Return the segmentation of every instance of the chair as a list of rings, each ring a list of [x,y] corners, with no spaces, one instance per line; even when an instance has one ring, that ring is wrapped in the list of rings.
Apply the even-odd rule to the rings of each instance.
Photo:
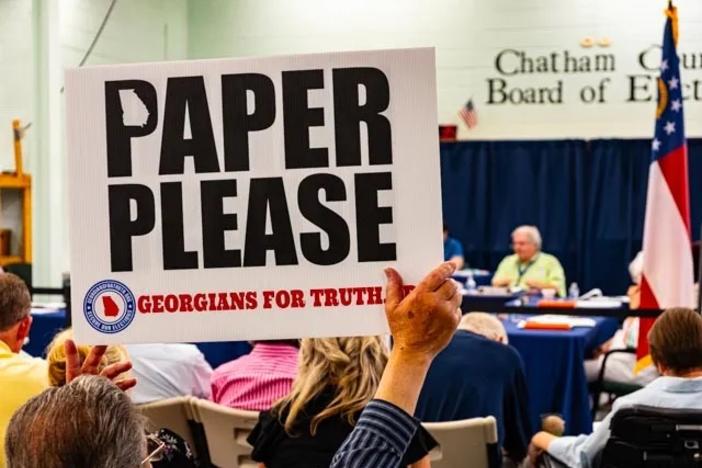
[[[455,468],[464,467],[477,468],[495,466],[499,462],[497,446],[498,441],[496,419],[492,416],[481,418],[474,418],[457,421],[428,423],[422,423],[426,430],[430,432],[440,445],[430,453],[432,468]]]
[[[683,468],[702,467],[702,410],[665,409],[641,406],[620,409],[613,417],[610,425],[611,435],[603,452],[601,468],[626,468],[653,467],[659,468],[670,467]]]
[[[258,421],[259,412],[239,410],[230,408],[202,399],[193,399],[193,413],[195,420],[203,426],[207,443],[210,462],[215,466],[223,468],[257,468],[258,464],[250,458],[252,448],[246,441],[247,437]]]
[[[193,418],[190,401],[192,397],[176,397],[139,405],[136,407],[148,420],[148,427],[149,431],[155,431],[161,428],[167,428],[181,436],[190,446],[196,455],[200,455],[197,449],[198,445],[195,435],[192,430],[192,424]]]
[[[642,388],[639,384],[605,380],[605,371],[608,358],[612,355],[617,353],[636,354],[636,350],[632,348],[626,349],[616,349],[608,351],[604,356],[597,380],[592,385],[592,396],[593,400],[592,411],[592,418],[595,419],[600,406],[600,398],[602,393],[613,395],[617,397],[626,395]]]

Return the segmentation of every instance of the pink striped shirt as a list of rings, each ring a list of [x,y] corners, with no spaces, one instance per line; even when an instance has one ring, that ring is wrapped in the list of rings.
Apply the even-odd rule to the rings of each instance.
[[[292,346],[281,344],[271,344],[257,343],[249,354],[215,368],[211,378],[212,400],[217,403],[234,408],[256,411],[268,410],[275,402],[289,393],[293,380],[297,373],[298,350]]]

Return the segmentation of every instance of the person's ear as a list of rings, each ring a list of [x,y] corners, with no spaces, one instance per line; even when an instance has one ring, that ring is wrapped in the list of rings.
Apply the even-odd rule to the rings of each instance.
[[[17,341],[22,344],[23,344],[25,340],[29,335],[33,318],[29,315],[28,315],[20,321],[17,332]]]

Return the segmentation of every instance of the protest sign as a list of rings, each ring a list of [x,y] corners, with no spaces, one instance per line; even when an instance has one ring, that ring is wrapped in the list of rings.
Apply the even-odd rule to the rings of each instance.
[[[93,343],[208,341],[381,334],[388,330],[383,312],[384,266],[395,266],[411,285],[441,261],[441,221],[434,54],[433,48],[88,67],[66,72],[67,137],[69,176],[72,318],[78,341]]]

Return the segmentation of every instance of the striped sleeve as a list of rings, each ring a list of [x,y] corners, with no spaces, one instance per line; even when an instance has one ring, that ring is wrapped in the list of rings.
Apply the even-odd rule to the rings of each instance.
[[[390,468],[398,467],[411,440],[416,432],[419,422],[402,410],[391,403],[376,399],[371,401],[363,411],[354,429],[339,449],[335,455],[330,468],[357,468],[371,466]]]

